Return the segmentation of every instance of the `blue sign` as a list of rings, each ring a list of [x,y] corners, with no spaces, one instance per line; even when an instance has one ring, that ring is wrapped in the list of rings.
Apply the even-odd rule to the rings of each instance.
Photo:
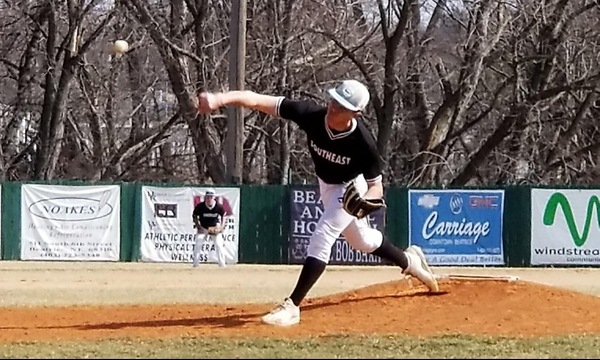
[[[420,246],[425,254],[428,262],[432,265],[505,265],[502,237],[504,190],[409,190],[409,243]]]

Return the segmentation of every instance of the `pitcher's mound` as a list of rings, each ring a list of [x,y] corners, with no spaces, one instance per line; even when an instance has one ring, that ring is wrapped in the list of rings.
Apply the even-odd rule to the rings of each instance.
[[[521,281],[468,280],[464,279],[456,280],[447,279],[440,282],[441,290],[440,294],[431,294],[420,284],[411,284],[408,279],[380,284],[330,296],[310,299],[302,305],[301,324],[288,328],[280,328],[262,324],[259,317],[273,306],[266,304],[226,306],[222,305],[159,305],[46,308],[0,308],[0,341],[117,338],[129,337],[162,338],[173,336],[309,337],[339,334],[401,334],[413,336],[456,334],[503,336],[532,336],[582,334],[600,334],[600,298],[593,296],[552,287]]]

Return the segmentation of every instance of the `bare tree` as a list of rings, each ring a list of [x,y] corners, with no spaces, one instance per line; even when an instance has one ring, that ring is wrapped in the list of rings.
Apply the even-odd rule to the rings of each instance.
[[[71,85],[83,56],[102,32],[106,25],[110,23],[115,14],[114,10],[100,16],[100,21],[85,34],[84,25],[88,25],[83,21],[88,17],[99,1],[92,1],[85,5],[75,0],[68,0],[66,13],[61,12],[61,5],[57,2],[50,0],[44,4],[45,23],[47,27],[46,49],[45,58],[47,70],[45,78],[43,103],[38,134],[40,148],[36,151],[33,175],[33,179],[53,179],[61,149],[64,130],[64,121],[65,105]],[[66,31],[61,31],[62,26],[66,26]],[[89,18],[98,19],[97,15]],[[66,15],[66,20],[62,15]]]
[[[386,182],[411,185],[483,185],[525,183],[593,184],[599,180],[600,132],[594,121],[600,114],[599,83],[600,6],[596,0],[491,1],[353,0],[256,0],[248,3],[246,89],[325,102],[325,90],[340,78],[355,78],[367,83],[373,99],[362,120],[373,130],[386,163]],[[113,1],[0,0],[0,78],[0,118],[5,129],[0,142],[0,167],[4,180],[70,178],[97,180],[147,180],[222,183],[225,179],[223,142],[228,130],[223,113],[199,117],[195,108],[197,90],[226,90],[229,46],[230,0],[121,0]],[[244,183],[279,183],[315,181],[304,135],[292,125],[255,112],[247,112],[244,121]],[[115,57],[108,46],[118,37],[130,41],[131,49],[124,57]]]
[[[146,2],[137,0],[123,0],[123,3],[144,27],[158,49],[170,81],[173,90],[178,102],[181,115],[187,124],[197,153],[196,164],[199,169],[203,169],[205,165],[210,176],[214,182],[223,182],[225,178],[224,162],[221,154],[221,138],[215,126],[209,118],[198,116],[195,106],[196,102],[196,90],[190,74],[189,61],[195,61],[201,64],[202,60],[190,50],[189,43],[185,41],[187,29],[192,27],[197,31],[203,29],[198,27],[198,23],[202,23],[205,19],[197,19],[204,13],[197,11],[205,6],[200,2],[195,3],[178,0],[171,1],[169,10],[164,19],[169,19],[165,25],[168,31],[160,25]],[[188,6],[196,17],[186,22]],[[207,156],[202,156],[205,150]]]

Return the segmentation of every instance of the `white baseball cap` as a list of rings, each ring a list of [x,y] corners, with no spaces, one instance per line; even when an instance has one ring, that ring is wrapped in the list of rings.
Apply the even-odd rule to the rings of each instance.
[[[208,188],[205,193],[206,196],[214,196],[216,193],[214,189],[212,188]]]
[[[351,111],[362,111],[367,105],[370,99],[370,95],[368,89],[361,82],[354,80],[344,80],[334,88],[328,90],[329,95],[343,107]]]

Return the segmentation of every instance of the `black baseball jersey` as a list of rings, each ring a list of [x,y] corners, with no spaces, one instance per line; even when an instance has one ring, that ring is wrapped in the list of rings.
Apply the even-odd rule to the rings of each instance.
[[[362,173],[367,181],[373,181],[381,179],[382,169],[382,159],[378,152],[374,136],[361,121],[353,120],[351,129],[343,132],[336,132],[328,127],[325,119],[327,108],[308,101],[296,101],[281,97],[277,107],[277,114],[281,117],[295,122],[307,135],[309,150],[314,163],[316,175],[323,181],[330,184],[341,184],[350,181]]]
[[[201,226],[205,229],[214,226],[221,223],[225,213],[223,206],[220,203],[216,202],[212,209],[207,206],[205,202],[202,202],[195,206],[193,213],[193,218],[198,218]]]

